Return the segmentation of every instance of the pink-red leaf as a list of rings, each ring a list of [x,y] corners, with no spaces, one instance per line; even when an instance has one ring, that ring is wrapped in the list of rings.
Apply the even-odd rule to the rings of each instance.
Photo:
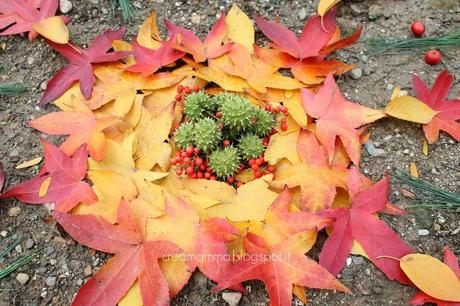
[[[87,151],[85,146],[80,147],[71,157],[68,156],[58,148],[42,139],[42,143],[45,149],[45,166],[37,176],[33,178],[18,184],[0,196],[0,198],[5,198],[14,197],[22,201],[33,204],[40,204],[54,202],[56,210],[66,212],[70,210],[79,203],[91,204],[96,202],[97,198],[92,189],[86,182],[82,181],[85,177],[87,166]],[[40,190],[45,180],[50,180],[50,184],[45,195],[40,196]]]
[[[50,46],[71,62],[68,65],[55,74],[48,83],[45,93],[39,104],[44,105],[58,98],[76,81],[80,81],[80,89],[84,97],[87,99],[91,98],[93,86],[96,80],[93,71],[93,64],[98,63],[116,61],[130,54],[127,52],[109,52],[112,48],[112,42],[122,38],[125,32],[124,28],[117,31],[109,30],[95,38],[91,46],[86,49],[82,49],[78,47],[67,44],[63,45],[47,41]]]

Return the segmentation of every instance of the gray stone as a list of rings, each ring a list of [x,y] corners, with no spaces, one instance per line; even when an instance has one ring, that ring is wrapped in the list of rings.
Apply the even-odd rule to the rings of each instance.
[[[73,6],[72,2],[68,0],[60,0],[59,7],[60,11],[64,14],[66,14],[70,12],[72,10]]]
[[[224,292],[222,293],[222,297],[230,306],[234,306],[238,305],[239,301],[241,300],[242,294],[239,292]]]
[[[80,286],[83,284],[83,280],[82,279],[78,279],[76,282],[77,285]]]
[[[369,7],[368,16],[369,20],[375,20],[382,16],[383,16],[384,13],[381,6],[377,5],[372,5]]]
[[[52,276],[48,276],[50,277],[47,277],[45,282],[47,286],[52,287],[56,284],[57,277]]]
[[[421,236],[425,236],[429,235],[430,232],[428,232],[430,231],[425,229],[421,229],[417,231],[418,235]]]
[[[18,253],[22,253],[23,249],[22,251],[22,246],[20,245],[18,245],[15,247],[15,251]]]
[[[22,211],[20,207],[13,207],[8,210],[8,216],[13,217],[17,217],[21,212]]]
[[[363,263],[364,261],[363,257],[359,256],[352,256],[352,260],[354,264],[359,265]]]
[[[306,9],[304,8],[303,8],[298,11],[298,15],[301,20],[303,20],[307,17],[308,13]]]
[[[356,68],[352,70],[349,73],[350,77],[355,80],[357,80],[361,78],[363,74],[363,72],[362,68]]]
[[[377,149],[371,141],[369,141],[365,143],[364,146],[366,150],[369,154],[370,155],[376,157],[380,156],[384,156],[386,155],[386,151],[382,149],[378,148]]]
[[[16,279],[20,284],[24,285],[28,282],[30,278],[28,274],[24,273],[18,273],[17,277],[16,275]]]
[[[191,20],[192,24],[199,24],[201,20],[201,18],[198,14],[194,13],[191,16]]]
[[[99,0],[89,0],[89,2],[95,5],[99,4]]]
[[[357,16],[361,14],[362,12],[356,4],[351,4],[350,7],[351,11],[351,15],[353,16]]]
[[[433,230],[436,232],[439,232],[441,230],[441,226],[439,224],[435,223],[433,226]]]
[[[33,240],[30,238],[28,238],[25,242],[25,248],[27,249],[31,249],[34,245],[35,244],[34,240]]]

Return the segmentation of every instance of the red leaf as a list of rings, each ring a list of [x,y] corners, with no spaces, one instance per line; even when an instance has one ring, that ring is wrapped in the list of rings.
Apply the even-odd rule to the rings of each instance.
[[[294,33],[278,23],[264,20],[256,15],[256,22],[257,24],[264,34],[276,44],[276,48],[291,55],[296,58],[301,59],[317,56],[322,48],[327,44],[335,30],[335,21],[334,21],[336,9],[332,9],[324,16],[323,20],[318,16],[310,17],[304,26],[303,31],[299,39],[297,37]],[[323,27],[321,26],[321,22],[323,22]]]
[[[87,151],[85,146],[81,146],[72,157],[68,156],[57,147],[43,140],[41,140],[45,150],[45,165],[41,172],[35,177],[19,184],[9,190],[0,196],[0,198],[6,198],[13,197],[25,202],[35,204],[40,204],[54,202],[56,210],[65,212],[70,211],[73,207],[79,203],[91,204],[96,202],[97,198],[92,189],[86,182],[82,181],[85,177],[87,166]],[[40,196],[39,192],[43,183],[46,179],[51,179],[49,187],[45,195]]]
[[[423,305],[427,303],[433,303],[439,306],[460,306],[460,303],[456,302],[443,301],[430,296],[420,290],[418,293],[413,296],[409,303],[409,304],[414,305]],[[444,263],[450,267],[460,280],[460,269],[457,258],[453,252],[447,246],[444,250]]]
[[[141,73],[142,77],[146,77],[152,74],[162,67],[173,63],[177,60],[184,56],[185,53],[175,50],[169,46],[167,42],[161,42],[161,47],[155,50],[144,47],[139,44],[136,39],[132,42],[133,53],[136,63],[126,68],[128,71]]]
[[[39,35],[33,28],[33,24],[55,15],[58,7],[58,0],[0,0],[0,30],[10,26],[9,28],[0,33],[0,35],[8,35],[19,34],[29,32],[28,38],[31,40],[35,38]],[[70,18],[65,16],[60,16],[62,20],[66,23],[70,22]]]
[[[319,213],[335,219],[332,226],[333,230],[331,234],[325,243],[320,255],[320,264],[330,271],[333,275],[337,275],[343,267],[351,249],[353,240],[357,240],[361,245],[373,263],[390,279],[395,279],[403,283],[410,284],[410,282],[401,269],[398,261],[393,260],[386,258],[376,258],[383,255],[400,258],[414,251],[392,231],[384,222],[379,220],[373,215],[386,207],[389,184],[388,177],[368,188],[349,195],[352,197],[352,205],[349,209],[343,208],[325,210]]]
[[[71,62],[68,65],[55,74],[48,83],[45,93],[39,104],[40,105],[45,105],[61,96],[75,81],[80,81],[80,90],[86,99],[91,98],[93,86],[96,80],[93,71],[92,65],[96,63],[111,62],[116,61],[127,56],[130,52],[109,52],[112,47],[112,42],[122,38],[125,32],[124,28],[117,31],[108,30],[96,37],[91,46],[86,49],[82,49],[78,47],[68,44],[64,45],[55,43],[50,41],[47,41],[50,46]]]
[[[226,24],[225,15],[224,13],[208,34],[203,43],[192,31],[176,25],[165,19],[165,23],[169,36],[168,44],[177,50],[191,54],[197,63],[202,62],[209,58],[212,59],[220,56],[225,53],[231,48],[233,44],[229,43],[222,45],[223,40],[225,36],[227,28]]]
[[[244,247],[247,254],[246,259],[237,262],[232,268],[228,274],[226,279],[218,283],[214,290],[218,291],[227,288],[233,284],[255,279],[263,281],[268,291],[271,306],[282,306],[291,304],[293,285],[306,286],[312,288],[322,288],[349,292],[349,290],[337,280],[322,267],[304,255],[297,252],[293,252],[286,247],[286,243],[282,242],[272,248],[267,243],[264,239],[252,233],[248,233],[244,241]],[[295,235],[290,238],[297,238]]]
[[[437,78],[430,91],[425,84],[416,74],[412,78],[412,82],[416,93],[416,97],[433,109],[440,112],[434,116],[431,122],[422,126],[426,137],[430,143],[435,142],[439,137],[440,130],[445,131],[458,141],[460,141],[460,123],[456,122],[460,119],[460,99],[448,100],[448,95],[454,79],[452,75],[445,69]]]

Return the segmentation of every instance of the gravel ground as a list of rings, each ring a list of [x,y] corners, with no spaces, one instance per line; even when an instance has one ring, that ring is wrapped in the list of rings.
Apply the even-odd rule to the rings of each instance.
[[[49,211],[44,207],[26,206],[15,200],[1,201],[0,212],[0,250],[19,237],[25,237],[21,245],[0,261],[0,268],[38,247],[45,246],[45,255],[38,261],[22,268],[0,282],[0,305],[69,305],[79,287],[109,257],[74,243],[72,239],[61,231],[49,217]],[[42,94],[47,80],[65,64],[65,60],[56,54],[39,39],[31,42],[22,37],[0,37],[1,59],[0,81],[23,81],[29,88],[28,92],[17,97],[2,98],[0,102],[0,158],[4,165],[7,176],[6,189],[38,172],[38,166],[20,170],[14,168],[18,163],[42,155],[39,139],[40,134],[26,126],[26,121],[52,111],[53,105],[41,110],[35,106]],[[391,119],[384,119],[372,125],[370,142],[377,148],[383,150],[379,156],[372,156],[363,148],[363,172],[376,181],[394,167],[406,169],[411,162],[415,162],[423,178],[444,189],[460,193],[460,145],[443,133],[439,141],[430,146],[429,157],[422,154],[423,132],[418,125]],[[371,57],[365,55],[365,44],[359,44],[347,50],[340,50],[337,57],[362,69],[362,75],[355,75],[356,79],[346,76],[339,79],[340,87],[350,99],[371,107],[382,107],[389,98],[395,84],[412,94],[409,76],[414,72],[431,83],[442,69],[447,68],[453,73],[460,71],[459,51],[450,49],[444,55],[443,63],[434,67],[424,64],[423,53],[402,54]],[[460,6],[458,0],[384,0],[378,1],[344,1],[339,10],[338,21],[344,34],[351,33],[360,23],[365,29],[365,36],[404,37],[409,35],[408,27],[414,19],[421,19],[427,27],[427,35],[435,35],[458,28],[460,21]],[[121,19],[118,12],[115,17],[110,16],[109,0],[71,0],[73,7],[69,14],[73,19],[69,26],[73,41],[81,45],[86,44],[105,29],[121,26],[128,27],[128,37],[132,37],[151,10],[156,9],[160,18],[166,18],[202,34],[210,28],[220,11],[227,11],[233,1],[180,1],[154,0],[136,1],[137,12],[133,21],[128,24]],[[308,290],[311,305],[405,305],[415,290],[387,280],[373,265],[359,257],[352,257],[350,265],[344,268],[339,279],[354,291],[352,296],[326,291]],[[435,211],[416,211],[403,217],[383,217],[408,243],[418,251],[441,257],[443,246],[448,246],[460,254],[460,229],[459,212]],[[235,1],[250,16],[257,14],[268,18],[281,17],[279,21],[300,32],[305,18],[314,12],[317,1],[301,1],[259,0],[255,1]],[[212,294],[211,289],[213,284],[197,272],[172,305],[227,305],[220,294]],[[248,282],[248,292],[241,300],[241,305],[265,305],[269,300],[260,282]],[[398,204],[406,204],[399,185],[392,185],[391,200]],[[457,80],[451,92],[459,94],[460,86]],[[417,233],[423,228],[430,233],[422,237]],[[317,248],[308,255],[317,259]],[[25,273],[30,279],[22,285],[18,280],[24,281],[27,277],[19,273]]]

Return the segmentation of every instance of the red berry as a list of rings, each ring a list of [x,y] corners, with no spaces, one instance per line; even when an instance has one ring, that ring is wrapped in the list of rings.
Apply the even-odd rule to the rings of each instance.
[[[255,164],[259,166],[261,166],[263,163],[263,161],[259,158],[255,160]]]
[[[197,166],[201,166],[203,163],[203,159],[199,157],[198,156],[195,160],[195,165]]]
[[[201,151],[197,148],[194,148],[194,154],[199,154],[200,152]]]
[[[194,168],[192,166],[188,166],[186,169],[186,171],[188,175],[192,175],[194,172]]]
[[[243,182],[242,181],[238,181],[237,184],[237,188],[241,187],[243,184]]]
[[[191,158],[190,157],[186,157],[183,159],[184,163],[190,164],[189,163],[191,162]]]
[[[251,169],[255,171],[257,171],[259,169],[259,165],[255,163],[251,165]]]
[[[174,125],[174,129],[176,130],[180,127],[179,123],[176,122]]]
[[[176,174],[177,176],[181,176],[183,172],[183,170],[181,169],[176,169]]]
[[[197,179],[198,177],[197,173],[193,173],[191,176],[192,179]]]
[[[424,34],[425,30],[425,28],[424,24],[420,21],[416,21],[411,24],[411,30],[415,37],[420,37]]]
[[[188,156],[187,152],[183,151],[182,153],[181,151],[181,157],[184,158]]]
[[[216,176],[212,176],[211,175],[210,180],[215,180],[218,178]]]
[[[229,184],[233,184],[235,180],[234,177],[229,177],[228,176],[227,181]]]
[[[286,119],[285,117],[281,119],[281,123],[287,123],[287,117]]]
[[[281,126],[281,130],[283,131],[287,131],[288,129],[288,125],[286,123],[282,123]]]
[[[182,85],[178,85],[177,90],[178,93],[182,93],[184,89],[184,86]]]
[[[200,179],[204,177],[204,173],[200,171],[201,172],[197,172],[197,178],[201,178]]]
[[[222,117],[222,113],[220,112],[216,112],[215,115],[216,118],[221,118]]]
[[[288,110],[286,106],[282,105],[283,106],[279,106],[280,111],[284,113],[286,113]]]
[[[257,163],[259,166],[265,163],[265,160],[263,156],[262,156],[257,159]]]
[[[188,86],[187,85],[184,89],[185,94],[191,94],[192,92],[191,88]]]
[[[192,155],[194,152],[194,147],[190,146],[186,148],[186,153],[190,155]]]
[[[211,174],[207,172],[205,172],[204,175],[205,178],[208,179],[211,177]]]
[[[254,159],[250,159],[248,162],[248,163],[251,167],[254,163],[255,164],[256,161]]]
[[[211,167],[207,167],[206,170],[206,172],[211,173],[212,173],[212,168]]]
[[[230,141],[228,140],[223,140],[223,145],[225,146],[229,146],[230,145]]]
[[[430,50],[426,52],[425,56],[425,60],[427,64],[431,65],[435,65],[439,63],[441,61],[442,55],[438,50]]]
[[[178,102],[182,101],[182,95],[179,94],[175,96],[175,100]]]
[[[200,171],[206,171],[206,166],[203,164],[199,166]]]
[[[256,178],[260,178],[262,175],[262,173],[258,171],[254,172],[254,177]]]
[[[194,93],[195,92],[199,92],[200,90],[200,86],[199,85],[195,85],[193,88]]]
[[[269,173],[273,173],[275,169],[274,168],[272,165],[268,165],[270,166],[266,166],[268,167],[266,168]]]
[[[177,163],[177,159],[175,158],[171,158],[170,161],[171,164],[174,165]]]

